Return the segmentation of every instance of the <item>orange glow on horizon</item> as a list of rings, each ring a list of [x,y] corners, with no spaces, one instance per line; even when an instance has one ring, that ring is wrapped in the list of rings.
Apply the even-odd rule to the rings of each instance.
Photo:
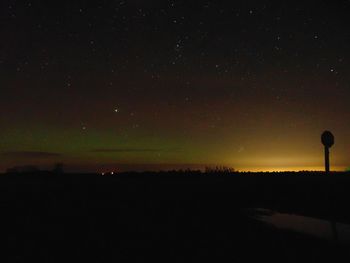
[[[316,166],[312,167],[311,166],[309,167],[280,167],[260,168],[259,167],[253,168],[245,168],[237,169],[238,171],[243,172],[291,172],[310,171],[324,172],[325,168],[320,166]],[[336,172],[342,172],[346,170],[346,168],[344,167],[338,166],[332,168],[331,171]]]

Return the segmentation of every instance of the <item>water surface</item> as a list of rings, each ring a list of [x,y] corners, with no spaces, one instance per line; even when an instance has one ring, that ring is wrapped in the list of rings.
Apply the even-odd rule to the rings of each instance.
[[[259,219],[278,228],[292,230],[300,233],[304,233],[310,235],[324,239],[331,240],[335,240],[335,234],[333,229],[336,229],[338,242],[350,244],[350,225],[337,222],[331,222],[326,220],[310,217],[293,214],[283,213],[278,212],[266,209],[253,209],[260,214]]]

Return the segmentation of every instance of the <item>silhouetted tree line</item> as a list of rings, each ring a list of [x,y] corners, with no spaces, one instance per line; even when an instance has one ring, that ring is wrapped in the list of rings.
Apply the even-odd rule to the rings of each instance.
[[[222,173],[227,174],[236,172],[237,171],[233,168],[224,166],[216,166],[214,167],[205,167],[205,173]]]

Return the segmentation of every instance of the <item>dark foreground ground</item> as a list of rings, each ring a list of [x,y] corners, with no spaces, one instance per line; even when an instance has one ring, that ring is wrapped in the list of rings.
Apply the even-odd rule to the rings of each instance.
[[[328,177],[315,174],[229,174],[205,174],[189,173],[135,174],[125,174],[114,176],[33,174],[0,176],[0,206],[1,212],[0,237],[4,244],[0,262],[150,262],[155,261],[172,262],[350,262],[350,246],[272,227],[255,219],[258,215],[246,209],[257,207],[312,216],[346,223],[350,223],[350,211],[349,207],[350,193],[350,176],[346,174],[334,174]]]

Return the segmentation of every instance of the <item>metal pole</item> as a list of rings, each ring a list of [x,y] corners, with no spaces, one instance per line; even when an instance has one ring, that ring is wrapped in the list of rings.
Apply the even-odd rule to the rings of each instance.
[[[329,147],[325,146],[325,170],[328,175],[330,171],[329,156]]]

